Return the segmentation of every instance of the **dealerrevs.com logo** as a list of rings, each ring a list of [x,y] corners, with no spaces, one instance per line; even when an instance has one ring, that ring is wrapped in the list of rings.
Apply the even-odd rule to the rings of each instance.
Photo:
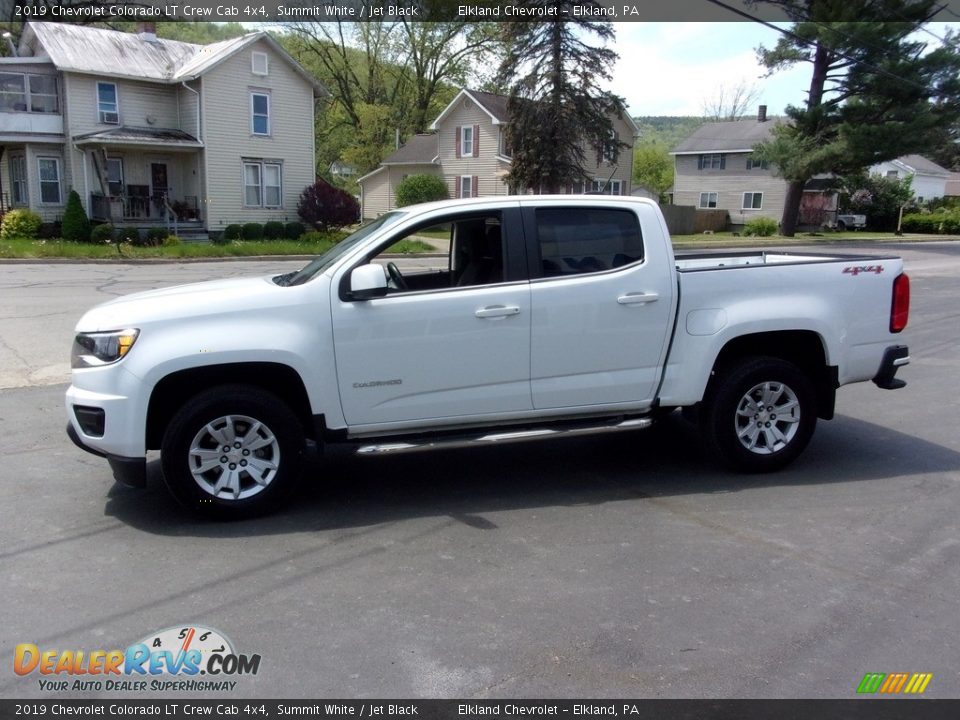
[[[20,676],[38,676],[39,690],[46,692],[83,691],[233,691],[238,683],[232,677],[258,674],[262,656],[236,653],[233,644],[220,631],[200,626],[179,626],[153,633],[122,650],[78,650],[42,649],[31,643],[17,644],[14,655],[14,672]]]

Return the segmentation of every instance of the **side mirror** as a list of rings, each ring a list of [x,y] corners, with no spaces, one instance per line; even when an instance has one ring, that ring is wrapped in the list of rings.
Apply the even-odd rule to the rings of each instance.
[[[386,296],[388,291],[386,274],[383,266],[376,264],[367,264],[355,268],[350,274],[350,297],[355,300],[367,300]]]

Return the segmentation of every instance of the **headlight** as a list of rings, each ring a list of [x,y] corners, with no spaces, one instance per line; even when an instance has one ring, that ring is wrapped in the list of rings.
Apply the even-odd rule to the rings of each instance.
[[[71,354],[71,364],[73,368],[84,368],[102,366],[116,362],[125,356],[129,351],[138,337],[139,329],[125,329],[117,331],[94,333],[81,333],[75,336]]]

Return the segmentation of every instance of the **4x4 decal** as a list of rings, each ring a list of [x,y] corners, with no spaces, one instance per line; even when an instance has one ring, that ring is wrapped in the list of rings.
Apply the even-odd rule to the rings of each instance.
[[[861,273],[873,273],[879,275],[885,270],[882,265],[871,265],[867,266],[854,266],[843,268],[843,274],[849,274],[855,276],[859,275]]]

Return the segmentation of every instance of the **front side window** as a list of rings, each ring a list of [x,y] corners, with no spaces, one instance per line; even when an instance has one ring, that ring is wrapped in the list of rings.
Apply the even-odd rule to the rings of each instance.
[[[269,94],[255,92],[251,94],[251,130],[252,134],[257,135],[267,136],[271,134],[270,111],[270,98]]]
[[[580,208],[541,208],[536,210],[536,224],[543,277],[555,277],[600,272],[629,265],[643,259],[642,235],[637,215],[629,210],[584,207]]]
[[[62,204],[60,181],[60,162],[58,158],[39,158],[38,163],[40,194],[40,200],[42,204]]]
[[[718,203],[718,193],[714,192],[704,192],[700,193],[698,207],[702,209],[716,208]]]
[[[12,195],[12,202],[16,205],[28,205],[26,162],[25,156],[11,156],[10,161],[10,168]]]
[[[26,111],[28,108],[27,104],[25,76],[21,74],[11,73],[0,73],[0,111],[6,112],[19,111]]]
[[[97,94],[99,121],[104,124],[119,124],[119,118],[118,95],[116,84],[105,82],[97,82]]]
[[[282,206],[282,164],[277,162],[270,162],[259,160],[245,160],[243,164],[244,203],[245,207],[254,207],[277,208]]]
[[[698,168],[702,170],[705,169],[725,169],[725,155],[723,154],[713,153],[715,154],[704,154],[699,156],[698,161]]]
[[[763,192],[747,192],[743,194],[742,209],[761,209],[762,207]]]

